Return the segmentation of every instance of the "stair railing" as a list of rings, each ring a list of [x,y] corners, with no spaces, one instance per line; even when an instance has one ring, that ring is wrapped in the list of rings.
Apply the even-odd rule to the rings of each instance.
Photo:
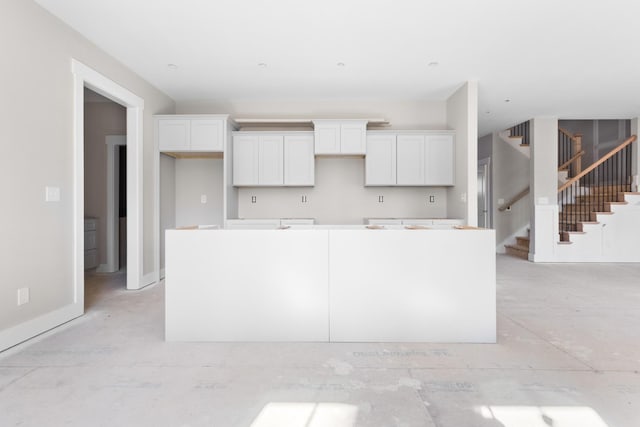
[[[582,134],[577,133],[573,135],[563,128],[558,128],[558,156],[559,170],[568,170],[568,176],[573,177],[582,172],[582,157],[585,153],[582,149]]]
[[[530,126],[529,121],[526,121],[514,126],[509,129],[511,137],[522,137],[521,144],[522,145],[530,146]]]
[[[606,203],[612,200],[618,201],[618,193],[631,191],[632,177],[632,143],[637,139],[636,135],[632,135],[621,144],[563,184],[558,189],[558,204],[560,208],[559,219],[561,240],[567,240],[567,231],[577,231],[578,223],[591,221],[595,220],[593,212],[603,212],[606,208]]]

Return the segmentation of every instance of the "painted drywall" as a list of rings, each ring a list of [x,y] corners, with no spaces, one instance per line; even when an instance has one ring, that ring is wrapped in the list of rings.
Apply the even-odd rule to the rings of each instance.
[[[176,111],[181,114],[212,113],[230,114],[235,118],[384,118],[390,122],[389,129],[429,129],[438,130],[447,129],[446,112],[446,105],[444,101],[398,100],[371,99],[365,100],[360,99],[354,100],[347,99],[339,100],[314,99],[300,100],[275,99],[271,100],[258,100],[238,99],[240,100],[218,101],[214,100],[204,101],[178,102]]]
[[[476,172],[477,164],[477,142],[478,138],[477,109],[478,99],[477,82],[471,81],[466,83],[451,96],[446,102],[447,125],[449,129],[456,129],[455,175],[455,186],[447,189],[447,213],[450,218],[465,218],[467,225],[477,226],[477,176]]]
[[[175,219],[177,227],[196,225],[223,225],[223,159],[175,159]],[[201,197],[206,196],[206,203],[202,203]]]
[[[241,188],[239,192],[239,218],[315,218],[318,224],[362,224],[365,217],[379,218],[402,217],[425,218],[445,218],[447,214],[446,203],[446,189],[442,187],[364,187],[365,163],[364,158],[315,158],[315,187],[299,187]],[[383,203],[378,203],[378,196],[384,196]],[[431,195],[435,197],[435,203],[428,202]],[[303,195],[307,197],[306,204],[301,201]],[[256,196],[256,203],[251,202],[251,196]]]
[[[97,218],[97,242],[98,264],[107,264],[106,244],[107,212],[107,146],[105,142],[107,135],[126,135],[126,108],[111,101],[107,100],[103,102],[85,102],[85,127],[84,131],[85,141],[84,159],[85,163],[85,216]],[[98,95],[87,89],[85,93]]]
[[[582,134],[582,149],[586,152],[582,158],[582,163],[583,167],[588,166],[618,145],[631,135],[630,130],[630,120],[615,120],[610,119],[606,120],[558,120],[559,127],[568,131],[572,134]]]
[[[496,234],[497,252],[505,253],[503,243],[515,243],[514,235],[522,232],[530,224],[530,197],[528,196],[513,204],[510,211],[499,211],[498,208],[503,204],[498,201],[507,202],[529,186],[530,174],[530,158],[506,142],[496,133],[491,134],[492,144],[492,206],[493,224]]]
[[[537,260],[553,258],[553,254],[549,253],[549,248],[545,245],[544,249],[538,242],[547,241],[554,233],[554,229],[549,229],[546,217],[547,207],[557,205],[558,174],[557,170],[558,160],[558,119],[551,117],[538,117],[532,119],[530,127],[531,137],[531,165],[530,169],[531,197],[531,222],[530,259]],[[553,236],[554,241],[559,240],[559,236]],[[537,218],[543,214],[546,218]]]
[[[4,274],[0,289],[0,339],[11,327],[11,337],[21,337],[14,327],[23,326],[32,320],[33,330],[43,331],[67,319],[62,315],[44,317],[72,305],[73,299],[73,188],[74,134],[72,57],[78,60],[144,99],[143,193],[144,249],[144,274],[154,270],[154,239],[153,220],[154,202],[153,163],[154,155],[152,114],[175,112],[175,102],[33,2],[24,0],[3,0],[0,16],[0,40],[6,41],[2,48],[4,62],[11,66],[0,67],[0,115],[3,119],[0,134],[5,149],[0,161],[0,191],[8,202],[8,208],[0,210],[0,270]],[[17,288],[30,287],[31,302],[18,307],[16,303]],[[45,186],[60,187],[61,201],[45,202]],[[11,345],[11,339],[4,339],[4,345]]]
[[[163,269],[165,265],[165,230],[175,228],[176,224],[176,172],[175,167],[176,163],[174,158],[164,154],[160,154],[160,171],[159,176],[160,198],[159,202],[160,208],[160,268]]]

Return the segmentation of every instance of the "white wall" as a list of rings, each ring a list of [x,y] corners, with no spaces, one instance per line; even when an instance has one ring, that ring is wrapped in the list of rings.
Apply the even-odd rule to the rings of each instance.
[[[126,135],[126,108],[116,103],[110,101],[106,102],[85,102],[85,149],[84,153],[85,167],[85,216],[97,217],[97,242],[98,264],[107,264],[106,244],[107,212],[107,146],[105,142],[106,135]]]
[[[471,81],[466,83],[447,100],[446,106],[447,128],[456,130],[456,157],[455,161],[456,175],[455,186],[447,190],[448,217],[465,219],[468,225],[477,226],[477,146],[478,136],[477,113],[478,97],[477,82]]]
[[[239,192],[239,218],[246,218],[315,218],[319,224],[362,224],[365,217],[398,217],[443,218],[447,216],[446,199],[446,189],[442,187],[364,187],[364,168],[365,162],[363,158],[316,158],[315,169],[315,186],[299,188],[241,188]],[[306,195],[308,203],[301,203],[301,195]],[[378,203],[378,195],[384,196],[384,203]],[[435,203],[429,203],[429,195],[435,196]],[[251,196],[256,196],[257,203],[251,203]]]
[[[193,225],[216,225],[223,226],[223,159],[175,159],[175,226],[179,227]],[[203,204],[201,200],[202,195],[206,196],[207,202]]]
[[[516,243],[512,241],[514,234],[519,234],[530,222],[530,196],[526,196],[512,206],[511,211],[498,211],[501,204],[497,202],[501,199],[507,202],[530,185],[530,158],[502,139],[497,132],[492,134],[492,185],[493,223],[496,234],[497,251],[501,253],[505,252],[504,243]]]
[[[176,227],[176,182],[175,159],[167,155],[160,154],[160,181],[159,185],[160,189],[160,241],[160,269],[164,268],[165,264],[165,253],[164,249],[165,235],[165,231]]]
[[[549,261],[554,259],[554,243],[560,240],[556,233],[558,222],[557,212],[558,166],[558,119],[551,117],[537,117],[532,119],[530,127],[531,135],[531,165],[530,169],[531,197],[532,208],[531,213],[531,234],[529,259],[535,261]],[[548,221],[555,213],[554,221]]]
[[[437,130],[448,129],[446,117],[446,103],[442,101],[390,100],[379,99],[359,100],[333,100],[317,99],[297,100],[275,99],[273,100],[240,100],[218,101],[214,100],[202,101],[181,102],[177,103],[177,112],[181,114],[214,113],[229,114],[233,117],[248,118],[298,118],[383,118],[390,121],[390,129],[414,129],[418,130],[429,129]]]
[[[73,300],[73,133],[74,129],[73,106],[73,76],[71,72],[71,59],[75,58],[144,99],[144,206],[144,274],[154,270],[153,223],[154,196],[153,173],[153,114],[174,112],[175,105],[172,100],[30,0],[3,0],[0,16],[0,34],[4,66],[0,68],[0,115],[3,119],[0,135],[4,150],[0,160],[0,192],[9,203],[0,212],[0,270],[3,274],[0,290],[0,347],[14,344],[25,335],[14,327],[28,323],[41,332],[65,320],[62,316],[42,317],[71,306]],[[55,186],[61,189],[61,202],[44,202],[45,186]],[[16,306],[16,290],[28,286],[31,292],[31,302],[20,307]]]

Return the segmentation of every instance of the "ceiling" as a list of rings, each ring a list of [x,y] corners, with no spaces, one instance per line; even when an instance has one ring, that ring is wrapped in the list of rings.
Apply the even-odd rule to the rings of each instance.
[[[557,116],[561,118],[627,118],[640,116],[640,53],[638,31],[640,1],[616,0],[595,4],[573,0],[499,0],[183,0],[35,0],[41,5],[178,102],[191,100],[282,99],[371,99],[444,100],[467,80],[478,80],[480,136],[536,116]]]

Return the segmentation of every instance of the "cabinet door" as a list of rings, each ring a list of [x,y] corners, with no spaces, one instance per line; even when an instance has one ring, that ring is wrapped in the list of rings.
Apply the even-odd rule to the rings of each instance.
[[[397,135],[397,185],[404,185],[409,186],[420,185],[424,185],[425,179],[424,161],[425,157],[425,139],[424,135]]]
[[[160,151],[188,151],[190,146],[190,120],[178,119],[158,119],[158,142]]]
[[[367,137],[367,142],[365,162],[365,185],[375,186],[396,185],[396,135],[371,135]]]
[[[259,185],[283,185],[283,156],[283,135],[270,136],[259,136],[259,152],[258,181]]]
[[[455,181],[454,174],[454,140],[453,135],[431,135],[426,137],[425,154],[425,184],[433,186],[447,186],[454,185]]]
[[[315,162],[314,151],[314,138],[310,135],[305,135],[295,136],[285,136],[284,141],[284,185],[293,186],[314,186],[314,166]]]
[[[190,148],[194,151],[223,151],[223,131],[224,121],[220,119],[195,119],[191,121],[191,141]]]
[[[340,123],[336,121],[334,122],[314,122],[315,148],[315,154],[340,154]]]
[[[240,136],[234,136],[233,141],[233,186],[253,186],[258,185],[258,157],[259,137],[251,135],[244,135]]]
[[[362,121],[363,122],[346,122],[341,124],[340,141],[340,150],[341,154],[366,154],[366,122]]]

